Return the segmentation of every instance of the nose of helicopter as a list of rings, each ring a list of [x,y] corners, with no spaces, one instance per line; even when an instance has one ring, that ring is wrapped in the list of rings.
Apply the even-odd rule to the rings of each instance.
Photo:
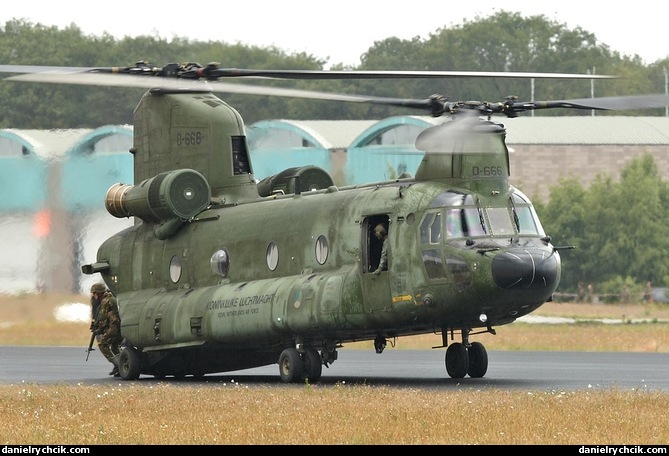
[[[511,249],[497,254],[492,261],[492,275],[495,282],[501,288],[513,290],[535,290],[556,287],[560,270],[560,258],[557,252],[551,252],[546,250],[526,248],[528,249]]]

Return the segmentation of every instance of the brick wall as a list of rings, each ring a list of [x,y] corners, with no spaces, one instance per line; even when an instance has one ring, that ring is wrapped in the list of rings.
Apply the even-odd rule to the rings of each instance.
[[[645,153],[650,153],[654,158],[663,180],[669,180],[669,145],[626,145],[622,146],[610,145],[509,145],[513,150],[510,155],[511,183],[522,190],[531,199],[547,201],[549,196],[549,187],[559,185],[559,178],[571,178],[578,177],[586,187],[599,174],[610,175],[616,182],[619,178],[620,172],[634,158]]]

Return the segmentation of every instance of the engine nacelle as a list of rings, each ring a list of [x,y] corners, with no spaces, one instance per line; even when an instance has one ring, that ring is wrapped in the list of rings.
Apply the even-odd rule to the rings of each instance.
[[[314,166],[301,166],[287,169],[275,175],[267,177],[259,182],[257,186],[259,195],[263,197],[270,196],[274,194],[298,194],[304,191],[310,191],[324,189],[333,185],[333,179],[327,172],[321,168]]]
[[[120,218],[135,216],[146,222],[159,223],[176,218],[180,220],[189,220],[204,210],[210,205],[211,197],[211,189],[203,175],[193,169],[183,169],[159,174],[142,182],[138,185],[115,184],[106,192],[105,205],[109,213],[115,217]]]

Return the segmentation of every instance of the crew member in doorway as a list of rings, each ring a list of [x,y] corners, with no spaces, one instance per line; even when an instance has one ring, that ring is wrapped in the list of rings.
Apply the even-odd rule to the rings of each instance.
[[[378,240],[382,242],[382,247],[379,264],[377,268],[373,273],[377,275],[382,271],[387,270],[388,266],[387,255],[388,235],[386,230],[383,224],[378,224],[374,229],[374,234]]]

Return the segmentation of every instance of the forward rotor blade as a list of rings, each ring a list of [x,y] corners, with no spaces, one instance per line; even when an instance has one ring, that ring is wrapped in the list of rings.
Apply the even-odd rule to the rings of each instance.
[[[518,102],[514,101],[499,105],[500,109],[495,112],[502,112],[513,118],[515,113],[533,110],[557,108],[608,110],[629,110],[661,108],[669,106],[669,95],[663,94],[646,94],[644,95],[616,96],[612,97],[590,98],[552,101]]]
[[[579,108],[586,109],[617,110],[651,109],[656,108],[661,108],[669,106],[669,95],[663,94],[648,94],[644,95],[620,96],[610,97],[575,99],[562,101],[561,103],[565,103]]]

